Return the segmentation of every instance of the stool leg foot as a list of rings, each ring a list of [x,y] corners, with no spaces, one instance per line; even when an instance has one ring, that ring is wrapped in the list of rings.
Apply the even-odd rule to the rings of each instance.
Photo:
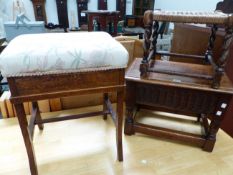
[[[212,116],[212,120],[210,124],[208,133],[207,135],[205,144],[203,146],[203,150],[210,152],[212,152],[216,141],[216,136],[221,124],[222,118],[222,116],[214,115]]]
[[[108,93],[104,93],[103,96],[103,112],[106,112],[107,108],[107,104],[106,104],[109,97],[108,98]],[[103,119],[106,120],[107,120],[107,114],[103,114]]]
[[[38,175],[38,172],[36,162],[34,151],[33,143],[32,142],[28,128],[28,124],[24,109],[23,104],[15,104],[15,108],[16,110],[17,116],[21,130],[23,137],[26,148],[27,153],[28,155],[29,163],[30,167],[31,175]]]
[[[117,114],[116,131],[117,147],[117,151],[118,159],[119,161],[123,161],[123,156],[122,139],[122,131],[123,115],[123,97],[124,99],[123,91],[119,91],[118,93],[117,91]]]
[[[126,107],[126,116],[124,129],[124,133],[127,135],[131,135],[135,134],[134,127],[134,120],[133,113],[134,109],[135,108],[131,107],[132,108]]]
[[[38,122],[42,121],[41,115],[40,114],[39,107],[37,102],[32,102],[33,108],[36,108],[37,109],[36,118],[37,123]],[[45,124],[42,123],[38,124],[38,126],[39,130],[43,130],[44,129],[44,125]]]
[[[206,141],[203,147],[203,150],[208,152],[212,152],[215,144],[216,140],[206,140]]]

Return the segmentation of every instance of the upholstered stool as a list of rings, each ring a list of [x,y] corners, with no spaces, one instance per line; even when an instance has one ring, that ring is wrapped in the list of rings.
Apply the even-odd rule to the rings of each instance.
[[[89,33],[36,34],[32,35],[22,35],[12,40],[0,56],[0,67],[2,75],[7,78],[12,96],[11,101],[15,106],[16,111],[24,140],[29,160],[30,166],[31,174],[36,175],[38,174],[32,141],[33,137],[34,126],[37,124],[40,130],[43,130],[43,124],[51,122],[101,115],[106,119],[107,114],[111,114],[116,127],[117,152],[118,160],[123,161],[122,140],[122,118],[123,106],[124,78],[125,70],[128,60],[128,54],[124,47],[118,42],[113,39],[109,34],[102,32],[91,32]],[[75,95],[88,94],[93,93],[104,93],[103,111],[93,112],[71,116],[47,119],[42,119],[39,112],[37,101],[38,100]],[[32,114],[29,125],[22,104],[27,101],[33,101],[33,106]],[[117,112],[115,113],[108,98],[108,92],[117,92]]]

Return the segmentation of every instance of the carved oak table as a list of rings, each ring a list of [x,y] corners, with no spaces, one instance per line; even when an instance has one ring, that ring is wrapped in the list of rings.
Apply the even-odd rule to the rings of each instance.
[[[193,77],[186,77],[182,76],[183,72],[195,75],[202,74],[210,75],[212,72],[211,66],[201,65],[186,63],[163,61],[157,60],[154,66],[155,70],[163,69],[163,71],[169,71],[172,67],[175,71],[180,73],[180,75],[172,75],[161,73],[149,73],[147,78],[141,78],[139,69],[142,59],[137,58],[133,63],[126,73],[126,113],[125,128],[124,132],[128,135],[131,135],[137,132],[160,137],[183,141],[196,145],[202,148],[203,150],[211,152],[213,150],[216,139],[216,135],[222,122],[229,103],[232,97],[233,91],[233,87],[230,81],[226,75],[223,75],[219,89],[210,88],[211,82],[212,81],[201,78]],[[200,124],[204,127],[204,135],[198,135],[167,129],[161,127],[157,127],[146,124],[138,123],[134,118],[136,111],[141,108],[147,108],[160,111],[171,112],[178,114],[183,114],[196,117],[200,120]],[[210,120],[210,124],[207,118],[207,116]]]
[[[135,61],[127,72],[126,79],[127,90],[126,94],[127,118],[126,117],[125,133],[130,135],[139,132],[151,135],[184,141],[194,144],[210,152],[213,150],[217,133],[233,94],[233,87],[224,70],[229,52],[230,45],[233,38],[233,18],[232,14],[226,14],[219,12],[199,12],[165,11],[153,11],[147,10],[144,15],[144,23],[145,29],[144,38],[144,57]],[[159,25],[159,21],[182,23],[192,23],[207,24],[211,25],[211,32],[205,55],[197,55],[163,52],[157,50],[157,42]],[[185,133],[159,127],[155,127],[138,123],[134,119],[134,110],[137,106],[142,107],[153,108],[160,111],[170,112],[197,117],[204,128],[204,134],[198,135]],[[226,32],[221,56],[215,60],[213,57],[214,42],[216,38],[216,33],[220,25],[224,27]],[[169,56],[174,56],[178,58],[193,59],[199,59],[203,64],[199,64],[183,63],[171,61],[161,61],[160,57],[164,55]],[[210,125],[207,118],[211,120]]]

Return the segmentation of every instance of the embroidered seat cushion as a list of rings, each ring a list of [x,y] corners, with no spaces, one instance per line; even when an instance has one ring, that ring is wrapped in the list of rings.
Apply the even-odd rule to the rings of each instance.
[[[12,40],[0,56],[0,68],[2,75],[6,77],[13,76],[36,75],[55,73],[57,73],[87,71],[93,71],[107,69],[126,68],[128,61],[128,53],[122,45],[105,32],[82,32],[78,33],[55,33],[37,34],[21,35]]]

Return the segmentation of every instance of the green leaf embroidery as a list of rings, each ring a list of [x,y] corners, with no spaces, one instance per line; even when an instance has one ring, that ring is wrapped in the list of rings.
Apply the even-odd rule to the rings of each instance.
[[[79,66],[81,61],[86,62],[86,60],[82,59],[81,56],[82,55],[80,50],[79,52],[78,50],[78,53],[75,49],[73,53],[69,51],[68,50],[68,54],[70,54],[73,58],[74,56],[74,59],[71,64],[71,67],[77,69]]]
[[[26,54],[26,55],[23,56],[23,63],[28,71],[30,67],[30,56]]]

